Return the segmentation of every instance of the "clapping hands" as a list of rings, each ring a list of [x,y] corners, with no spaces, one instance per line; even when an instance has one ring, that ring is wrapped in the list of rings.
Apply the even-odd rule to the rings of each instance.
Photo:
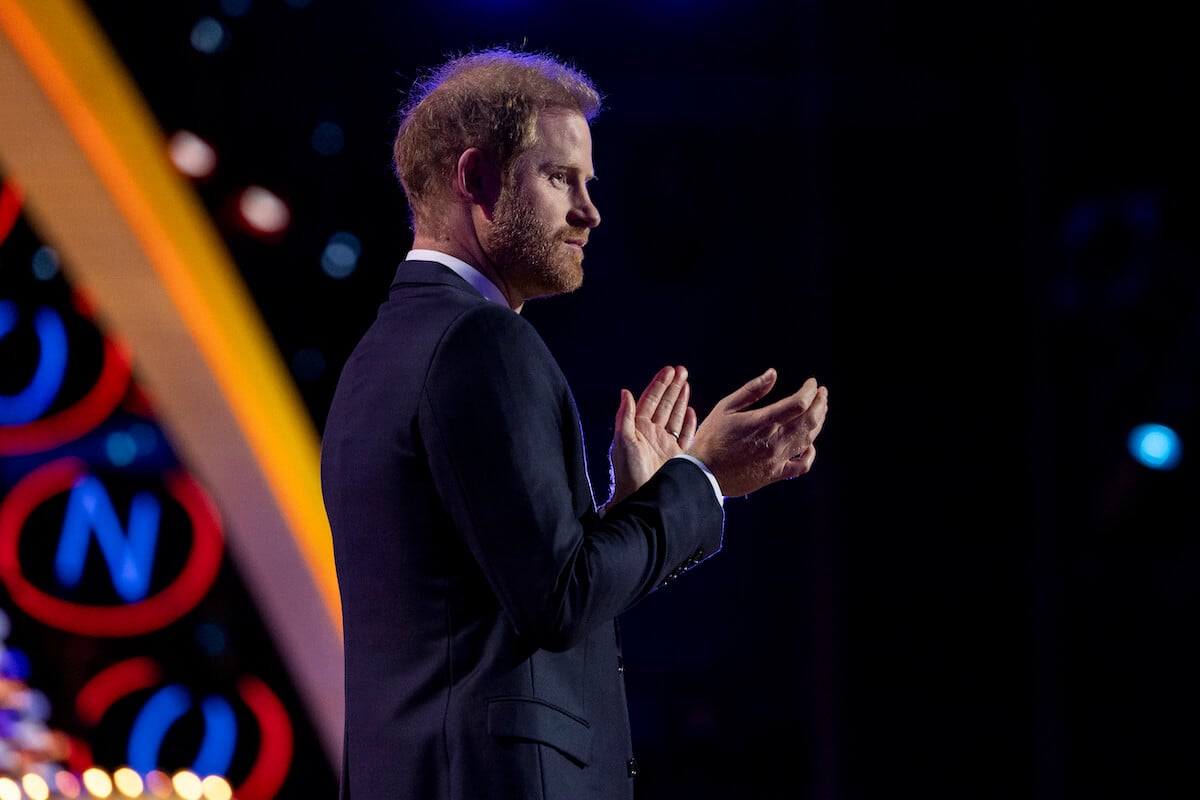
[[[804,475],[810,470],[816,457],[815,441],[824,423],[828,406],[828,389],[809,377],[796,392],[766,406],[751,408],[774,389],[779,375],[771,368],[720,400],[699,426],[695,410],[688,405],[691,391],[686,368],[667,366],[660,370],[635,402],[632,393],[623,388],[615,422],[614,438],[609,451],[612,493],[606,507],[619,502],[645,483],[669,458],[686,453],[698,459],[713,473],[724,496],[743,496],[771,483]]]
[[[689,407],[690,391],[687,368],[666,366],[658,372],[636,401],[629,390],[622,388],[620,404],[616,415],[613,441],[609,451],[612,486],[612,495],[606,506],[619,502],[645,483],[667,460],[684,452],[693,440],[697,427],[696,411]]]

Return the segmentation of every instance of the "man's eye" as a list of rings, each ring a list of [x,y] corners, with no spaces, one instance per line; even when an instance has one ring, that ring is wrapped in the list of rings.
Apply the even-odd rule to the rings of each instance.
[[[558,184],[562,184],[566,182],[566,177],[564,173],[554,173],[549,176],[550,182]]]

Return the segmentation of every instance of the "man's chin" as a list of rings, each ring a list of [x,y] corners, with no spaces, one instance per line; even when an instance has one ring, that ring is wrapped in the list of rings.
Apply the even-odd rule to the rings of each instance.
[[[584,274],[582,266],[582,256],[579,263],[574,264],[570,271],[565,277],[564,286],[563,292],[572,292],[580,288],[583,282]]]
[[[568,269],[557,270],[553,275],[545,276],[541,283],[540,290],[535,296],[539,298],[574,292],[582,286],[584,274],[581,265],[577,264]]]

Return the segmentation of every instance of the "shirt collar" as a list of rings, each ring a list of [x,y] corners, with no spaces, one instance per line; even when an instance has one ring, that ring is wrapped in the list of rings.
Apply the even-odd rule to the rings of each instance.
[[[409,251],[405,260],[420,260],[436,262],[445,266],[454,272],[482,294],[484,298],[508,307],[508,303],[498,288],[484,275],[480,271],[458,258],[438,251],[426,249],[414,249]]]

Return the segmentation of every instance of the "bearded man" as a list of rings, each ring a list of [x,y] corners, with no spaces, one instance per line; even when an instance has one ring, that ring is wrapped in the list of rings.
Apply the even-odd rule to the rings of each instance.
[[[589,482],[579,416],[564,375],[541,339],[520,313],[527,300],[574,291],[583,281],[584,248],[601,218],[587,191],[594,174],[589,123],[601,109],[601,97],[587,76],[549,55],[490,49],[453,58],[418,82],[402,112],[394,149],[396,170],[409,202],[414,240],[373,323],[343,368],[323,433],[322,486],[333,538],[344,620],[346,715],[341,800],[610,800],[633,797],[634,761],[616,617],[721,548],[725,500],[809,471],[827,408],[827,390],[810,377],[794,394],[756,409],[777,381],[772,369],[725,397],[699,425],[684,367],[664,366],[637,398],[622,389],[611,450],[612,493],[598,509]]]

